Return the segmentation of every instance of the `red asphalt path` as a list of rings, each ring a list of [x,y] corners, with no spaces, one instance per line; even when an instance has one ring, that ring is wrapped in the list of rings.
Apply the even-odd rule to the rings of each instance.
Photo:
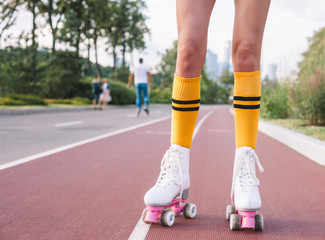
[[[144,206],[143,201],[144,194],[155,182],[160,170],[160,161],[165,151],[169,146],[170,132],[170,119],[106,138],[0,171],[0,240],[22,239],[128,239],[139,219]],[[229,229],[229,223],[225,219],[226,205],[230,203],[230,193],[234,152],[234,134],[233,117],[229,112],[229,106],[210,107],[214,111],[204,122],[194,140],[191,152],[191,186],[189,202],[196,203],[198,210],[197,218],[191,220],[185,219],[181,216],[177,217],[173,227],[168,228],[152,224],[145,239],[325,239],[325,168],[313,162],[284,145],[260,132],[256,151],[265,170],[264,174],[258,174],[261,184],[260,189],[262,200],[262,208],[260,212],[263,216],[265,225],[263,232],[244,231],[234,232]],[[210,110],[204,107],[200,112],[198,121]]]

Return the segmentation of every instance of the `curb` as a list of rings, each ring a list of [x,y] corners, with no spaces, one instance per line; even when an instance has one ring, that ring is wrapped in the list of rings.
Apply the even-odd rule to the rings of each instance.
[[[323,166],[325,166],[325,142],[299,133],[279,126],[268,123],[260,119],[259,124],[259,131],[260,131],[269,136],[284,144],[310,159]]]
[[[288,146],[289,147],[313,161],[325,167],[325,142],[305,135],[270,123],[268,123],[262,120],[259,120],[258,130],[263,133]],[[234,114],[233,108],[230,108],[230,112],[233,116]]]
[[[81,111],[92,110],[92,107],[86,106],[68,106],[66,107],[24,107],[0,109],[0,116],[17,115],[27,115],[31,114],[48,113],[66,112]]]

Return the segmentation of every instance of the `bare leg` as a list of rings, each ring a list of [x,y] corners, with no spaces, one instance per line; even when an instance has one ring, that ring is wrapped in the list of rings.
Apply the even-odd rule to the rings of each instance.
[[[234,24],[233,37],[232,58],[234,70],[236,72],[248,72],[255,71],[260,69],[260,64],[261,48],[264,29],[268,11],[270,3],[270,0],[235,0],[235,20]]]
[[[232,196],[234,195],[235,208],[242,217],[234,221],[231,220],[230,226],[232,230],[237,230],[241,228],[254,228],[261,231],[263,227],[263,221],[262,217],[256,215],[256,211],[261,208],[261,199],[258,188],[259,182],[256,177],[255,162],[256,162],[261,172],[263,169],[255,152],[257,139],[259,115],[260,111],[261,84],[260,79],[260,61],[262,41],[265,24],[269,6],[271,0],[235,0],[235,20],[234,27],[232,56],[235,80],[234,85],[234,112],[236,143],[236,148],[234,168],[233,173]],[[254,221],[249,222],[247,219],[254,217]],[[254,225],[255,219],[259,223]],[[230,218],[235,219],[232,214]],[[256,182],[251,180],[256,178]]]
[[[203,66],[206,54],[207,42],[207,34],[210,17],[215,1],[216,0],[177,0],[177,16],[178,38],[177,63],[176,66],[176,75],[187,78],[200,76]]]

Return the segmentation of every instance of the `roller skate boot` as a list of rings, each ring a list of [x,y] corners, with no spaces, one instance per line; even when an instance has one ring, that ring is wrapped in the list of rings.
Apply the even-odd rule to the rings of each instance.
[[[185,204],[185,201],[188,197],[190,184],[189,169],[189,149],[178,145],[173,144],[165,154],[162,160],[160,174],[156,183],[144,196],[144,200],[146,207],[143,212],[142,218],[145,223],[156,223],[160,221],[161,224],[165,226],[172,226],[176,217],[174,216],[182,212],[185,218],[194,218],[196,214],[196,208],[195,204]]]
[[[260,232],[263,228],[263,219],[262,215],[258,215],[257,212],[261,207],[261,200],[258,188],[259,184],[259,181],[256,176],[255,165],[255,161],[259,168],[260,172],[264,171],[255,152],[255,150],[249,147],[243,147],[236,149],[235,159],[233,173],[233,178],[231,194],[232,205],[227,206],[226,216],[227,220],[230,220],[230,226],[231,230],[238,230],[245,228],[253,229]]]

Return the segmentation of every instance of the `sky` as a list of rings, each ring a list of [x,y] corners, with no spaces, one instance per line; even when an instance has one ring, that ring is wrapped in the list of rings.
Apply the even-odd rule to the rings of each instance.
[[[265,29],[262,50],[261,69],[265,74],[270,64],[277,64],[277,77],[280,79],[295,75],[298,70],[297,65],[302,59],[301,54],[308,49],[308,39],[312,36],[314,32],[325,26],[325,0],[272,0]],[[172,47],[173,41],[177,40],[176,11],[176,0],[146,0],[147,8],[144,12],[148,17],[147,24],[151,31],[150,37],[145,36],[147,49],[140,52],[134,52],[134,58],[143,57],[146,64],[154,71],[160,62],[161,55],[167,49]],[[217,0],[212,13],[210,21],[208,37],[208,49],[217,54],[220,61],[224,59],[226,42],[232,39],[232,33],[234,13],[234,1],[230,0]],[[11,31],[20,33],[23,29],[27,31],[31,28],[31,17],[29,13],[23,12],[19,14],[16,24]],[[103,66],[112,65],[112,55],[106,52],[104,43],[100,44],[99,61]],[[39,39],[40,45],[44,47],[50,47],[50,38],[49,29],[43,29],[43,33]],[[126,57],[130,60],[130,54]],[[82,52],[85,56],[86,51]]]

